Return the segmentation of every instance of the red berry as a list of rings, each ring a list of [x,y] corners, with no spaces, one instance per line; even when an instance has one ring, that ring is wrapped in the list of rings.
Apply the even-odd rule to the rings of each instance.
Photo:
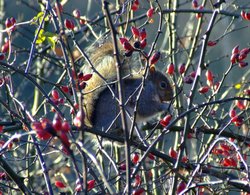
[[[43,126],[42,126],[41,122],[37,121],[35,121],[31,123],[31,128],[35,130],[36,131],[43,130]]]
[[[237,167],[237,163],[236,160],[231,157],[227,158],[224,158],[221,163],[223,166],[228,167]]]
[[[73,30],[74,29],[74,25],[75,26],[73,21],[69,19],[65,19],[64,22],[64,26],[68,29]]]
[[[250,13],[246,12],[245,11],[244,18],[244,19],[249,21],[250,19]]]
[[[140,40],[144,40],[147,36],[146,30],[147,29],[143,28],[140,30],[140,34],[139,37],[140,35]]]
[[[241,63],[240,61],[238,65],[240,68],[244,68],[244,67],[248,66],[248,63],[243,61]]]
[[[198,8],[198,4],[197,0],[193,0],[192,3],[192,7],[194,8]]]
[[[9,142],[8,146],[8,150],[11,150],[13,146],[13,142]]]
[[[36,134],[37,138],[43,140],[47,140],[51,138],[52,136],[53,135],[49,133],[45,130],[41,130],[43,131],[39,131],[35,132],[38,134]]]
[[[1,125],[0,125],[0,132],[1,134],[3,130],[3,126]]]
[[[55,186],[59,188],[65,188],[66,186],[63,182],[59,181],[55,181]]]
[[[154,12],[154,8],[152,6],[147,12],[147,17],[150,18],[152,17]]]
[[[181,181],[177,188],[177,194],[180,194],[186,187],[186,183],[182,181],[182,183]]]
[[[246,108],[246,107],[243,102],[244,101],[238,100],[236,100],[236,106],[241,110],[245,110]]]
[[[5,24],[6,28],[9,28],[13,25],[10,19],[11,18],[7,18],[5,21]]]
[[[84,114],[80,109],[77,113],[77,114],[73,120],[73,124],[77,127],[81,127],[82,125],[82,121],[84,121],[85,114],[84,116]]]
[[[62,126],[62,131],[63,131],[67,133],[69,132],[71,128],[70,124],[66,121],[63,121]]]
[[[53,119],[52,124],[53,128],[57,131],[61,131],[62,129],[62,122],[61,117],[57,114],[55,114]]]
[[[137,187],[141,185],[141,179],[140,175],[136,174],[138,175],[135,175],[135,179],[132,185],[133,187]]]
[[[125,169],[126,171],[126,165],[127,164],[124,163],[120,164],[119,169],[124,171]]]
[[[60,135],[60,139],[64,147],[66,147],[68,150],[70,146],[70,144],[67,134],[64,132],[63,131]]]
[[[207,45],[211,47],[216,45],[217,43],[217,41],[208,41]]]
[[[169,156],[175,159],[177,159],[177,152],[171,147],[170,146],[169,152]]]
[[[16,19],[13,17],[11,17],[10,20],[12,24],[12,26],[16,24]]]
[[[249,54],[250,50],[250,48],[245,48],[241,50],[240,53],[241,54],[247,54],[245,55]]]
[[[63,98],[59,98],[58,102],[61,104],[64,104],[64,99]]]
[[[74,10],[73,11],[73,16],[76,18],[80,18],[81,15],[80,10],[76,9]]]
[[[146,38],[144,39],[140,42],[140,48],[143,49],[146,47],[147,43],[147,39]]]
[[[60,87],[61,89],[64,93],[68,93],[69,91],[69,87],[67,86],[62,86]]]
[[[213,84],[213,77],[214,77],[212,72],[209,70],[207,70],[206,73],[207,82],[209,86],[212,86]]]
[[[57,90],[53,89],[55,90],[52,90],[51,94],[54,100],[59,100],[60,96]]]
[[[143,195],[144,191],[145,192],[144,188],[140,188],[135,190],[132,192],[132,195]]]
[[[77,127],[81,127],[81,125],[82,123],[80,118],[79,117],[75,117],[73,120],[73,124]]]
[[[138,153],[133,153],[132,156],[132,160],[133,164],[137,164],[139,160],[139,156]]]
[[[246,12],[243,10],[241,12],[241,17],[245,20],[250,20],[250,13]]]
[[[38,138],[39,139],[43,140],[47,140],[52,137],[52,134],[50,133],[45,129],[47,125],[47,121],[45,125],[45,119],[46,121],[45,117],[43,120],[42,118],[43,122],[37,122],[39,121],[32,122],[31,127],[31,128],[35,130]]]
[[[7,28],[12,28],[9,30],[14,31],[15,29],[15,27],[16,21],[14,17],[10,17],[12,18],[7,18],[5,22],[6,29]]]
[[[82,77],[82,81],[88,81],[92,76],[92,74],[86,74]]]
[[[233,54],[232,53],[230,60],[232,64],[234,64],[239,61],[239,54],[237,53]]]
[[[223,150],[222,153],[222,155],[227,157],[231,155],[230,154],[228,151]]]
[[[134,49],[132,45],[128,42],[124,42],[123,44],[123,48],[128,51],[133,51]]]
[[[74,103],[74,105],[73,105],[76,110],[80,109],[79,108],[79,104],[78,103]]]
[[[222,149],[214,148],[211,153],[215,155],[221,155],[223,153]]]
[[[179,68],[179,73],[182,74],[185,72],[185,64],[184,63],[180,65]]]
[[[89,191],[94,188],[95,184],[95,180],[91,180],[87,182],[87,187],[88,191]]]
[[[183,156],[181,160],[181,162],[186,163],[188,162],[188,157],[187,156]]]
[[[240,52],[239,47],[239,45],[237,45],[233,48],[232,53],[233,54],[238,54]]]
[[[134,0],[134,4],[139,6],[139,0]]]
[[[235,117],[237,113],[236,112],[233,108],[231,111],[230,109],[229,115],[231,118]]]
[[[139,29],[133,26],[131,26],[131,31],[135,39],[139,37],[140,33]]]
[[[221,143],[220,146],[223,150],[228,151],[232,150],[231,149],[230,146],[224,143]]]
[[[246,17],[246,13],[243,9],[241,12],[241,17],[246,20],[247,20]]]
[[[150,65],[155,64],[156,64],[159,59],[160,59],[161,53],[158,51],[152,55],[149,61]]]
[[[123,44],[125,42],[129,42],[127,38],[123,37],[119,38],[121,44]]]
[[[160,124],[164,127],[166,127],[168,125],[172,118],[172,115],[166,115],[161,121],[160,119]]]
[[[79,20],[79,22],[81,25],[85,25],[86,24],[86,20],[82,18]]]
[[[236,117],[231,118],[231,122],[232,122],[236,125],[234,126],[240,127],[243,123],[243,118],[238,116],[234,116]]]
[[[167,72],[169,75],[173,75],[174,74],[174,70],[175,68],[173,63],[170,63],[167,68]]]
[[[133,11],[137,11],[139,7],[140,6],[138,6],[135,4],[134,3],[131,7],[131,8]]]
[[[213,75],[211,71],[209,70],[207,70],[206,73],[206,77],[208,81],[213,82]]]
[[[3,53],[7,53],[9,50],[9,43],[11,42],[7,41],[6,41],[4,45],[2,46],[1,51]]]
[[[196,74],[196,71],[194,71],[189,74],[192,78],[195,78]]]
[[[240,62],[244,60],[247,56],[248,55],[244,53],[240,53],[238,57],[238,61]]]
[[[250,89],[245,89],[244,92],[245,95],[250,96]]]
[[[200,92],[198,93],[204,94],[208,92],[209,91],[209,87],[208,86],[205,86],[201,87],[198,91]]]
[[[131,8],[133,11],[137,11],[139,7],[139,0],[135,0],[132,5]]]

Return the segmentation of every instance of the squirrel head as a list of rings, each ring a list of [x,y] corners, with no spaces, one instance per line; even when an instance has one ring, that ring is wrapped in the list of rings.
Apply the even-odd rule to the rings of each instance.
[[[159,96],[160,101],[163,102],[171,101],[173,98],[173,90],[169,80],[166,75],[159,71],[156,71],[154,67],[150,67],[148,77],[149,81],[150,80],[155,84],[156,90]]]

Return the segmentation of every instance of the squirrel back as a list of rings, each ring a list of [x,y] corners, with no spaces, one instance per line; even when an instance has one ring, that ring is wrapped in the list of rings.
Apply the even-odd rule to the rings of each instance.
[[[86,126],[105,130],[108,129],[121,128],[121,124],[119,114],[119,106],[117,100],[112,96],[115,95],[117,98],[117,91],[116,82],[117,78],[116,67],[116,61],[114,57],[114,50],[112,41],[108,39],[104,39],[96,43],[88,49],[90,60],[94,67],[94,71],[86,64],[84,65],[83,72],[92,73],[92,78],[88,81],[84,91],[84,98],[85,122]],[[136,112],[137,113],[136,122],[144,122],[155,115],[167,109],[168,105],[165,101],[169,101],[173,98],[173,93],[171,85],[166,75],[154,69],[149,72],[149,73],[145,81],[141,95],[138,104]],[[123,56],[124,52],[121,46],[119,46],[120,54],[120,60],[122,63],[122,76],[124,79],[124,90],[126,106],[125,107],[128,117],[128,124],[130,124],[133,116],[135,106],[138,93],[139,93],[143,78],[142,76],[143,71],[140,71],[141,66],[139,57],[135,55],[128,57]],[[110,92],[111,88],[114,94]]]

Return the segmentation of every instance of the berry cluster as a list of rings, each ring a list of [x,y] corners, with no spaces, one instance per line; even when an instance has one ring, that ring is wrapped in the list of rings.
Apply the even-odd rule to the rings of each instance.
[[[70,124],[66,121],[62,120],[62,118],[56,113],[54,116],[53,121],[48,120],[50,119],[44,118],[43,118],[38,121],[36,121],[32,122],[31,127],[36,132],[37,138],[43,140],[47,140],[53,137],[58,137],[61,141],[63,147],[62,149],[68,156],[71,152],[70,147],[70,143],[67,135],[71,128]]]
[[[231,60],[230,58],[231,62],[231,63],[235,64],[237,63],[240,68],[243,68],[247,66],[248,64],[248,63],[244,61],[247,57],[247,56],[249,53],[250,52],[250,48],[244,48],[241,50],[240,50],[238,45],[234,47],[232,51]]]

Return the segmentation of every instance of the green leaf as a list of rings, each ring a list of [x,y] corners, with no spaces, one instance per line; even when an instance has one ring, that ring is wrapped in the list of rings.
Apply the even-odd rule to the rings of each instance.
[[[41,23],[45,13],[43,12],[39,12],[33,19],[33,21],[37,22],[38,20],[40,25],[40,23]],[[49,19],[48,15],[47,15],[44,20],[45,22],[48,21],[49,21]]]
[[[46,38],[44,35],[44,31],[45,30],[41,29],[38,35],[38,37],[36,41],[36,44],[40,44],[44,42]],[[35,34],[37,34],[38,30],[39,29],[36,29]]]
[[[47,40],[51,46],[51,47],[54,51],[56,43],[56,38],[54,37],[47,37]]]
[[[32,19],[35,21],[39,20],[42,16],[43,18],[44,12],[40,12]]]

